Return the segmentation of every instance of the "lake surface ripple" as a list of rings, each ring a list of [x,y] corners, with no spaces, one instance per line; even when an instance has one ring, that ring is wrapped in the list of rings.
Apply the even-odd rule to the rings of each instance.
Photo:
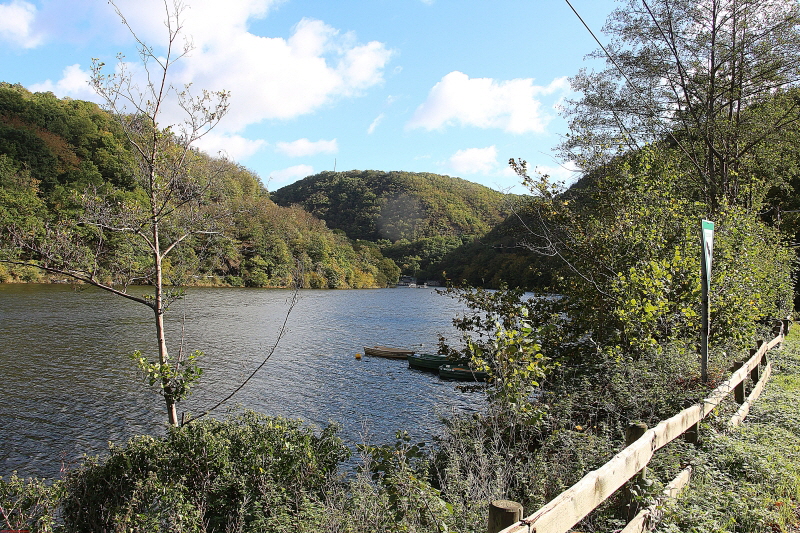
[[[74,290],[70,285],[0,285],[0,363],[2,399],[0,403],[0,476],[16,470],[19,475],[57,477],[63,465],[75,464],[85,454],[103,454],[109,442],[122,443],[136,434],[164,434],[164,402],[141,379],[128,355],[137,349],[155,358],[154,325],[150,309],[95,289]],[[288,329],[272,357],[243,390],[227,403],[273,415],[300,418],[319,427],[331,421],[342,424],[342,436],[351,446],[366,439],[371,444],[393,442],[396,430],[407,429],[414,439],[429,441],[441,426],[437,415],[481,409],[482,395],[455,392],[454,383],[441,381],[435,374],[409,370],[404,361],[366,357],[356,360],[363,347],[378,344],[411,348],[419,352],[435,352],[439,333],[452,340],[459,337],[450,320],[464,308],[457,301],[428,289],[384,289],[376,290],[325,291],[303,290],[289,318]],[[178,408],[197,414],[222,399],[259,365],[274,344],[293,293],[281,290],[193,288],[169,309],[168,322],[171,355],[177,355],[182,334],[186,341],[186,349],[206,352],[201,364],[205,372],[193,395]]]

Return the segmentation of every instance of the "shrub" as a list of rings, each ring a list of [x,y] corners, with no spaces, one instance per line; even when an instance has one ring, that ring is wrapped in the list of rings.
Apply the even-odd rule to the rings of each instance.
[[[242,277],[231,275],[226,275],[224,278],[225,283],[231,286],[236,287],[241,287],[245,285],[245,283]]]
[[[330,491],[326,512],[327,519],[324,524],[324,530],[329,532],[372,533],[379,531],[406,532],[444,532],[451,531],[459,518],[451,505],[444,500],[441,491],[432,486],[429,475],[429,458],[423,443],[412,444],[408,433],[398,430],[396,443],[378,446],[360,445],[361,459],[359,470],[346,482]]]
[[[753,406],[745,423],[733,432],[716,432],[706,429],[696,459],[692,461],[695,467],[690,485],[682,491],[679,500],[666,507],[663,523],[659,525],[658,531],[673,533],[688,531],[738,532],[743,531],[793,531],[797,522],[796,508],[800,493],[800,419],[796,408],[800,395],[800,361],[796,333],[792,332],[782,350],[770,352],[774,373],[763,394]]]
[[[59,500],[62,495],[62,483],[57,481],[51,484],[39,479],[20,479],[15,473],[7,478],[0,477],[0,530],[29,530],[35,533],[48,533],[54,531]]]
[[[326,486],[335,476],[339,463],[350,454],[336,434],[337,428],[330,425],[317,434],[297,421],[247,412],[224,420],[206,420],[170,430],[164,438],[136,437],[123,446],[111,446],[108,457],[102,460],[90,459],[66,477],[63,515],[66,529],[73,532],[128,531],[189,531],[270,530],[270,524],[285,522],[288,515],[301,513],[305,507],[323,499]]]
[[[24,266],[16,266],[13,271],[14,273],[21,281],[29,283],[37,283],[42,281],[43,277],[42,271],[36,267]]]

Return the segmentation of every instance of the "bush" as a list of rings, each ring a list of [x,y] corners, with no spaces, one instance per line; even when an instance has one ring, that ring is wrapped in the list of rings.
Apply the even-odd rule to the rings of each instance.
[[[591,359],[608,357],[645,358],[671,344],[685,345],[690,340],[699,339],[700,318],[700,219],[711,218],[716,225],[711,286],[711,344],[742,350],[756,342],[756,324],[764,319],[784,317],[791,310],[793,254],[776,230],[765,225],[754,212],[721,203],[712,211],[709,206],[686,195],[683,187],[687,178],[674,161],[651,146],[614,162],[580,188],[564,192],[545,176],[537,180],[525,176],[528,184],[536,194],[527,208],[538,216],[528,235],[521,236],[532,249],[559,257],[553,291],[564,296],[545,309],[539,309],[544,322],[552,322],[552,316],[561,317],[563,334],[541,344],[544,354],[557,360],[576,360],[567,352],[583,347],[581,357]]]
[[[304,508],[323,500],[326,487],[335,476],[339,463],[350,454],[336,434],[338,428],[329,426],[317,434],[297,421],[248,412],[222,421],[206,420],[173,429],[163,438],[136,437],[123,446],[112,446],[105,460],[90,459],[66,477],[63,516],[66,529],[71,532],[128,531],[218,531],[270,530],[272,525],[287,521],[289,516],[304,513]]]
[[[441,491],[431,485],[429,477],[429,457],[422,443],[412,444],[409,435],[403,431],[398,431],[396,443],[378,446],[360,445],[361,459],[358,470],[345,483],[333,488],[329,493],[323,522],[318,529],[308,529],[315,531],[323,530],[332,533],[373,533],[381,531],[442,533],[454,530],[453,525],[458,523],[459,518],[451,505],[444,500]],[[457,526],[455,531],[466,531]]]
[[[471,309],[454,324],[469,334],[460,350],[442,344],[448,353],[465,355],[490,376],[486,390],[490,407],[485,417],[450,421],[436,460],[437,485],[450,503],[478,524],[486,502],[496,497],[519,501],[527,509],[539,507],[624,447],[625,427],[636,420],[653,426],[706,396],[715,379],[726,374],[732,360],[742,358],[773,319],[787,315],[792,301],[792,254],[777,232],[740,207],[719,204],[714,212],[681,192],[685,177],[677,165],[648,148],[623,159],[580,189],[564,192],[544,178],[526,181],[536,193],[528,202],[532,223],[521,239],[532,250],[557,257],[552,297],[529,297],[518,291],[454,291]],[[711,289],[711,383],[699,382],[700,278],[700,218],[711,217],[716,223]],[[583,525],[590,530],[615,529],[615,515],[624,502],[612,498]],[[679,463],[678,452],[665,454],[667,463]]]
[[[226,275],[224,278],[225,283],[231,286],[236,287],[244,287],[245,283],[242,277],[231,275]]]
[[[13,474],[8,478],[0,477],[0,530],[29,530],[35,533],[46,533],[54,531],[59,500],[62,495],[62,484],[58,481],[51,484],[39,479],[23,479]]]
[[[20,281],[31,283],[36,283],[41,282],[43,278],[43,274],[41,270],[35,267],[27,266],[16,266],[13,271]]]

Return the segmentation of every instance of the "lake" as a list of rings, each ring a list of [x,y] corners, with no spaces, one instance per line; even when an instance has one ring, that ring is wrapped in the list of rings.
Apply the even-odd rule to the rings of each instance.
[[[23,476],[57,477],[63,465],[75,464],[85,454],[103,454],[110,442],[120,443],[137,434],[164,434],[166,417],[162,398],[146,385],[127,355],[138,349],[155,359],[154,324],[150,308],[92,288],[76,290],[70,285],[0,285],[0,369],[2,376],[0,411],[0,476],[16,471]],[[442,381],[434,374],[409,370],[405,361],[356,356],[364,347],[379,344],[411,348],[418,352],[435,352],[439,333],[452,340],[459,337],[450,320],[465,309],[459,302],[429,289],[398,288],[392,289],[335,291],[302,290],[288,319],[288,329],[271,358],[242,391],[226,404],[304,420],[319,427],[333,421],[342,424],[341,436],[351,445],[365,441],[371,444],[392,443],[396,430],[407,429],[414,439],[430,441],[440,427],[439,416],[458,411],[476,411],[482,407],[482,395],[456,392],[454,383]],[[177,356],[181,337],[185,339],[186,349],[206,352],[200,363],[205,372],[193,395],[178,410],[200,413],[230,393],[262,362],[275,342],[294,293],[283,290],[219,288],[191,288],[185,298],[174,303],[167,314],[171,355]]]

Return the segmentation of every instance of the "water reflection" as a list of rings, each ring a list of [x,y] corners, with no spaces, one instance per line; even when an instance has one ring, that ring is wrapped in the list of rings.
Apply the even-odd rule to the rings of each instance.
[[[161,399],[140,382],[127,355],[136,349],[154,353],[152,314],[146,307],[91,289],[76,292],[66,285],[0,285],[0,367],[3,373],[3,400],[0,404],[0,476],[16,470],[22,475],[57,476],[62,461],[74,461],[83,454],[103,453],[108,441],[121,442],[135,434],[162,434],[164,417]],[[362,426],[367,427],[373,443],[389,442],[397,429],[408,429],[415,438],[427,439],[438,430],[436,413],[478,408],[479,396],[455,393],[451,383],[441,382],[435,375],[408,370],[405,362],[367,357],[358,362],[353,355],[366,345],[381,344],[410,347],[418,351],[435,351],[438,333],[456,337],[450,319],[462,309],[456,301],[423,289],[388,289],[363,291],[303,291],[289,319],[287,332],[267,364],[232,401],[268,414],[302,418],[317,425],[338,421],[348,442],[359,442]],[[287,290],[191,289],[184,301],[174,303],[167,320],[174,355],[183,336],[188,350],[200,349],[208,355],[202,363],[205,373],[193,397],[181,407],[197,414],[226,395],[259,365],[274,344],[293,295]]]

